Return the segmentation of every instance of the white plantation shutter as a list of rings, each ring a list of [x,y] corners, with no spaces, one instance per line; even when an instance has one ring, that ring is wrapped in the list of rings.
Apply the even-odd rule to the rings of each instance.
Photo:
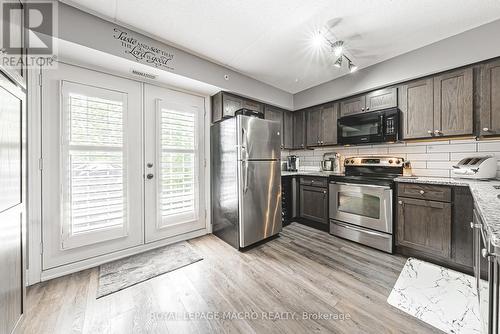
[[[159,163],[158,174],[158,188],[159,192],[158,203],[159,227],[177,224],[198,219],[198,151],[197,116],[194,109],[190,110],[184,106],[173,104],[166,104],[160,101],[157,116],[157,138],[159,142],[158,159]]]
[[[121,237],[127,234],[127,209],[125,139],[127,107],[126,94],[110,90],[62,81],[62,88],[62,172],[62,205],[63,209],[62,218],[62,248],[71,248]]]

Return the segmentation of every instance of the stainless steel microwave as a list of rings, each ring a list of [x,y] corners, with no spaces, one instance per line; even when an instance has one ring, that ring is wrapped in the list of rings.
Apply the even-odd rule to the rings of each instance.
[[[338,143],[343,145],[371,143],[394,142],[400,140],[400,110],[396,108],[382,110],[345,116],[340,118],[337,125],[338,129]]]

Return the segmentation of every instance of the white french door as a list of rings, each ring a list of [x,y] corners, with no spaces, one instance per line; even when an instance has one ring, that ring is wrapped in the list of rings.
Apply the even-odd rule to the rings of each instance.
[[[43,270],[143,244],[143,216],[142,125],[141,83],[70,65],[59,63],[57,70],[45,70],[42,76],[42,141],[43,163],[42,181],[43,229]]]
[[[205,228],[204,171],[204,98],[151,85],[144,85],[145,121],[145,232],[146,242],[149,242],[186,233]]]
[[[57,70],[42,71],[42,211],[43,271],[70,264],[78,268],[78,262],[85,260],[87,265],[99,262],[101,256],[113,257],[112,253],[125,250],[128,255],[168,242],[160,239],[182,240],[184,234],[205,229],[204,162],[204,98],[134,81],[59,62]]]

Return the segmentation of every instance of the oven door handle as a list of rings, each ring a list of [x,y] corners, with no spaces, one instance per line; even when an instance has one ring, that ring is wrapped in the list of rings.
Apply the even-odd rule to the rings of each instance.
[[[359,228],[346,224],[336,221],[333,223],[344,228],[352,230],[358,232],[362,232],[368,234],[377,236],[381,236],[385,234],[386,233],[371,231],[363,228]]]
[[[332,182],[332,183],[340,185],[355,186],[372,188],[389,189],[391,189],[391,187],[387,186],[376,185],[364,184],[351,183],[339,182]]]

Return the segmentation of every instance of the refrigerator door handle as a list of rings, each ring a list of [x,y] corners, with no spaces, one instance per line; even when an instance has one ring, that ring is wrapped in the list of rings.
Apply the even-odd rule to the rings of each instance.
[[[243,193],[246,193],[248,190],[248,163],[246,160],[242,162],[243,164],[243,174],[244,172],[243,179],[244,183],[243,188]]]
[[[247,136],[245,130],[245,128],[242,128],[242,144],[241,149],[244,153],[244,157],[241,158],[244,160],[248,160],[248,149],[247,151],[248,145],[248,141]]]

